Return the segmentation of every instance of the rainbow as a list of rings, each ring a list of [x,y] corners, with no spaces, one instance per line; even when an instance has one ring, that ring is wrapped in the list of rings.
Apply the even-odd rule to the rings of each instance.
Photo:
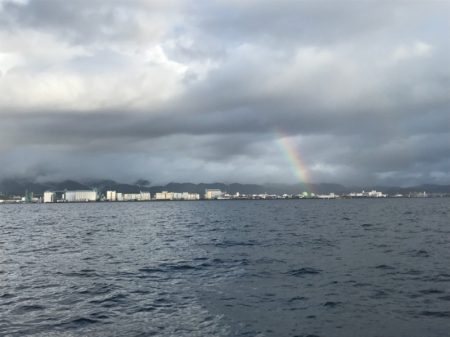
[[[285,156],[288,162],[289,162],[294,173],[297,177],[299,181],[304,184],[306,188],[308,193],[314,193],[314,190],[311,184],[311,181],[307,166],[302,159],[298,150],[295,144],[291,141],[290,136],[286,134],[279,130],[275,130],[277,143]]]

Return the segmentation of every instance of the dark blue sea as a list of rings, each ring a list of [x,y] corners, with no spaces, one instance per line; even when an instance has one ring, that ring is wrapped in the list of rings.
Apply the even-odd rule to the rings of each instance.
[[[415,337],[450,336],[450,199],[432,199],[310,200],[112,203],[12,205],[0,205],[0,336],[248,336],[269,337],[300,336]]]

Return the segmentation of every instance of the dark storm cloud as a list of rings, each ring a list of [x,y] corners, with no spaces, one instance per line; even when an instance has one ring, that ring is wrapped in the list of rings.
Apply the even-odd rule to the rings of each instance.
[[[307,165],[314,180],[353,183],[387,183],[450,182],[449,144],[450,104],[450,43],[448,36],[450,14],[448,2],[302,1],[197,1],[190,4],[176,1],[4,1],[0,2],[0,162],[3,176],[13,174],[37,176],[41,179],[56,177],[103,177],[130,180],[143,176],[155,181],[186,180],[214,180],[259,182],[272,181],[295,182],[295,176],[276,143],[281,134],[290,137]]]

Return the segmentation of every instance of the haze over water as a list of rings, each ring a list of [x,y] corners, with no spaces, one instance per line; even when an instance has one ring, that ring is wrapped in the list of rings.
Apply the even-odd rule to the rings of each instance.
[[[450,205],[448,199],[385,199],[381,200],[341,200],[241,201],[6,205],[0,206],[0,335],[5,336],[373,336],[447,336],[450,329],[450,232],[449,223]]]

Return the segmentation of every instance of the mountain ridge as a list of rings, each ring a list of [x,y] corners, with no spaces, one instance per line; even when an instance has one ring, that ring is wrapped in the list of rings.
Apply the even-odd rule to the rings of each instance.
[[[10,178],[0,180],[0,194],[9,195],[23,195],[25,191],[32,192],[38,195],[42,194],[45,190],[58,191],[70,190],[91,189],[96,188],[99,192],[103,193],[107,190],[114,190],[124,193],[137,193],[140,191],[147,191],[153,194],[161,191],[182,192],[187,192],[203,194],[206,189],[220,189],[229,193],[234,194],[238,192],[242,194],[260,194],[264,193],[273,194],[298,194],[305,191],[320,194],[334,193],[339,194],[344,194],[364,190],[369,191],[374,189],[386,193],[391,194],[400,193],[405,194],[413,192],[442,193],[450,193],[450,185],[425,184],[408,187],[385,186],[349,187],[335,183],[301,184],[303,183],[291,184],[270,183],[264,184],[222,183],[218,182],[207,183],[173,182],[163,185],[151,185],[147,180],[139,180],[135,183],[124,183],[111,180],[93,180],[81,182],[69,179],[60,181],[36,182],[30,179],[18,179]]]

